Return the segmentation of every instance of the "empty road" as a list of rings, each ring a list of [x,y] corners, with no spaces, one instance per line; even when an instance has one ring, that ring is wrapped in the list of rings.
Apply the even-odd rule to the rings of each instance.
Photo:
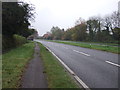
[[[120,65],[118,63],[118,54],[109,53],[107,52],[101,51],[90,49],[74,46],[63,44],[51,42],[46,41],[42,40],[36,40],[34,41],[40,42],[47,47],[53,52],[67,65],[78,75],[87,86],[91,88],[118,88],[119,86],[118,82],[120,78],[119,77],[118,71],[120,70]]]

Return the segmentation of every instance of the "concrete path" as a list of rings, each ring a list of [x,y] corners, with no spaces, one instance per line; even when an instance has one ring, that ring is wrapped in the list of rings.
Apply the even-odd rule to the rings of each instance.
[[[40,58],[40,49],[38,44],[36,43],[35,42],[35,47],[34,58],[30,61],[28,66],[22,78],[22,83],[21,88],[47,88],[47,81],[43,72],[43,66],[42,62]]]

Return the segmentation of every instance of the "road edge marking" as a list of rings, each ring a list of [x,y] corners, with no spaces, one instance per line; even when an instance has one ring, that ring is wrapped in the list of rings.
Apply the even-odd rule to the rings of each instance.
[[[110,64],[115,66],[120,67],[120,65],[109,61],[104,61]]]
[[[66,69],[71,73],[77,82],[81,85],[82,85],[83,88],[87,90],[91,90],[90,89],[78,76],[64,63],[55,53],[53,53],[47,46],[43,45],[55,56]]]
[[[75,52],[88,56],[90,56],[90,55],[83,52],[81,52],[76,50],[72,50]]]

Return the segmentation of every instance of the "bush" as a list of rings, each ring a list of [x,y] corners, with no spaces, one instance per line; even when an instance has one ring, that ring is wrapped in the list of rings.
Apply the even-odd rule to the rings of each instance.
[[[15,47],[15,46],[14,42],[13,37],[9,37],[5,36],[2,35],[2,52],[3,52],[7,51],[13,47]]]
[[[27,39],[25,37],[21,36],[15,34],[13,37],[15,42],[16,47],[26,43],[27,41]]]
[[[2,52],[3,52],[7,51],[11,49],[19,46],[26,43],[27,41],[27,39],[26,38],[15,34],[16,35],[11,36],[7,37],[9,36],[2,36]]]

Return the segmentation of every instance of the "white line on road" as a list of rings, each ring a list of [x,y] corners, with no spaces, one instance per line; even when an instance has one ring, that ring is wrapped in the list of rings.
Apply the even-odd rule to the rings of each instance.
[[[74,51],[81,54],[88,56],[90,56],[90,55],[83,52],[80,52],[76,50],[72,50]]]
[[[115,66],[120,67],[120,65],[109,61],[104,61],[110,64]]]
[[[77,76],[74,76],[77,81],[81,84],[82,84],[82,87],[83,85],[86,90],[90,90],[88,86]]]
[[[90,88],[77,76],[65,63],[55,54],[46,46],[45,47],[56,57],[67,70],[71,73],[80,85],[82,85],[82,87],[86,90],[90,90]]]

